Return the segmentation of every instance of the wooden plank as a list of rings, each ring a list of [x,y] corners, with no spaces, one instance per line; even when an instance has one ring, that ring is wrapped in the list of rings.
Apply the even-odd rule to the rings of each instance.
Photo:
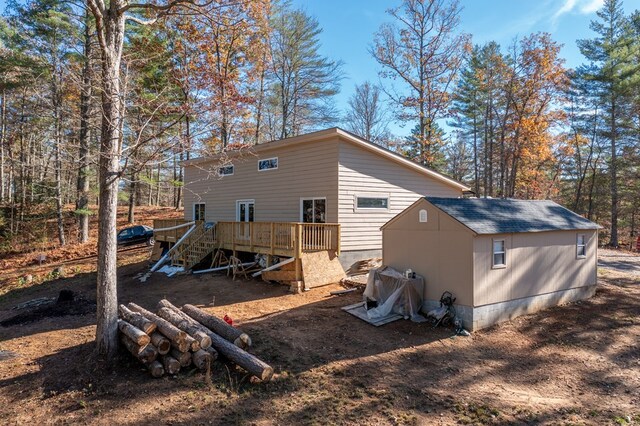
[[[265,281],[274,281],[283,282],[287,283],[291,281],[296,281],[296,274],[295,270],[291,271],[286,270],[284,271],[267,271],[262,274],[262,279]]]
[[[262,270],[257,272],[252,275],[253,277],[257,277],[258,276],[264,272],[273,270],[292,262],[296,259],[294,258],[290,258],[285,260],[274,265],[268,267]]]
[[[302,274],[305,285],[305,289],[308,289],[338,282],[345,277],[345,272],[341,265],[337,256],[333,253],[329,251],[319,251],[321,252],[303,253],[301,258]]]

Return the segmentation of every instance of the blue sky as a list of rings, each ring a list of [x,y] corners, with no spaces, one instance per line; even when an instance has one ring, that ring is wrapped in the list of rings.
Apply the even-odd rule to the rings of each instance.
[[[481,44],[490,41],[495,41],[505,48],[517,37],[521,38],[535,32],[550,32],[554,40],[564,45],[561,52],[567,67],[576,67],[584,61],[576,45],[577,39],[594,37],[594,33],[589,28],[589,22],[596,18],[595,12],[601,7],[603,0],[460,0],[462,8],[460,31],[473,35],[473,42]],[[293,5],[302,9],[318,20],[323,30],[321,37],[322,53],[334,59],[341,59],[344,63],[345,78],[342,83],[342,90],[336,99],[339,108],[346,109],[349,96],[353,93],[354,85],[366,81],[378,82],[379,67],[369,54],[368,49],[380,24],[391,20],[384,10],[398,5],[401,0],[294,0]],[[623,5],[627,14],[640,7],[640,0],[626,0]],[[403,136],[409,134],[412,125],[401,127],[395,125],[390,128],[395,133]]]

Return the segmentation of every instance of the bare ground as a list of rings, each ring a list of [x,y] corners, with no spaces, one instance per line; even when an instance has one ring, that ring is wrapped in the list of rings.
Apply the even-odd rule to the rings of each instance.
[[[153,379],[124,353],[115,369],[105,367],[93,356],[95,325],[94,314],[47,318],[26,324],[0,328],[0,424],[392,424],[640,424],[640,278],[624,271],[605,270],[594,298],[517,319],[467,337],[452,337],[451,330],[401,320],[376,329],[339,309],[358,300],[361,294],[328,297],[337,284],[298,295],[288,294],[286,287],[255,281],[232,281],[225,276],[213,275],[168,278],[157,273],[144,285],[133,278],[146,268],[145,252],[126,252],[121,259],[119,294],[121,302],[134,301],[151,309],[162,296],[177,304],[194,303],[218,315],[229,314],[238,326],[250,334],[254,342],[253,352],[276,368],[276,377],[271,383],[254,383],[230,364],[216,363],[210,388],[201,372],[188,371],[171,378]],[[69,288],[89,299],[94,298],[95,273],[81,273],[72,278],[55,280],[24,288],[13,288],[0,298],[0,319],[17,314],[9,309],[22,302],[41,297],[54,297],[60,289]]]

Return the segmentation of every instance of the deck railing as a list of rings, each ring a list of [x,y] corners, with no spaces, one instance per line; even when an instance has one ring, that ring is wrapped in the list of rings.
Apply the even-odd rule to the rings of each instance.
[[[217,222],[211,231],[214,235],[212,239],[214,247],[237,251],[242,251],[283,256],[300,257],[302,253],[329,250],[340,254],[340,224],[321,224],[290,222]],[[166,231],[155,232],[156,241],[176,242],[190,227],[185,227]],[[183,220],[155,220],[154,225],[155,229],[171,228],[187,222]]]

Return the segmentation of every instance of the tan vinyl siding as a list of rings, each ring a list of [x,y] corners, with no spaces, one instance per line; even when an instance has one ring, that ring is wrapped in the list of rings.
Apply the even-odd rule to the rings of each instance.
[[[338,190],[339,208],[338,217],[342,233],[341,245],[343,251],[380,249],[382,245],[382,234],[379,228],[422,196],[458,197],[462,195],[461,190],[451,186],[349,143],[340,143],[339,148],[339,185]],[[369,210],[355,209],[355,199],[356,195],[389,197],[389,210]]]
[[[451,291],[457,299],[456,304],[472,306],[473,267],[472,263],[473,233],[453,219],[422,199],[384,228],[383,263],[401,271],[409,268],[425,278],[425,300],[439,300],[443,291]],[[419,212],[422,208],[428,211],[427,223],[419,222]]]
[[[289,147],[270,149],[257,155],[253,153],[244,153],[241,159],[233,159],[234,172],[232,176],[217,177],[210,171],[216,169],[218,163],[210,162],[185,166],[185,219],[191,219],[193,212],[192,205],[196,202],[206,202],[206,221],[236,221],[236,200],[255,200],[255,221],[281,221],[296,222],[300,221],[300,198],[305,197],[327,198],[327,217],[325,221],[334,223],[338,221],[337,206],[337,197],[338,175],[337,171],[338,155],[338,140],[322,140]],[[278,156],[278,169],[258,171],[258,160]]]
[[[596,284],[596,266],[597,237],[595,230],[567,231],[477,236],[474,242],[474,306],[479,306]],[[502,269],[492,269],[492,239],[504,239],[507,250],[507,266]],[[587,242],[586,251],[586,258],[577,258],[576,248],[577,234],[585,234]]]

